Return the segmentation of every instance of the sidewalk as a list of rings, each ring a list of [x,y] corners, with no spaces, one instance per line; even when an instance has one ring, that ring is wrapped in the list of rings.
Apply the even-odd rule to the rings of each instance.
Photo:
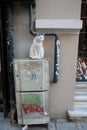
[[[47,125],[49,126],[45,125],[40,125],[32,126],[28,126],[28,130],[87,130],[87,121],[79,121],[71,122],[67,120],[59,119],[58,120],[52,121]],[[17,126],[13,126],[10,124],[10,120],[6,120],[0,119],[0,130],[22,130],[22,126],[18,125]]]

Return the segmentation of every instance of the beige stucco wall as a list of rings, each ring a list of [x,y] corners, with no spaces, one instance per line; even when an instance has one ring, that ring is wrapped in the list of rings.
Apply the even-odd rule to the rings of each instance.
[[[50,18],[55,19],[78,19],[80,16],[80,12],[81,0],[36,0],[37,5],[37,9],[36,16],[37,14],[36,18],[39,18],[44,19],[46,18],[49,19],[47,18],[52,19]]]
[[[50,92],[50,114],[51,118],[64,118],[67,116],[66,111],[70,109],[72,109],[73,105],[74,95],[75,81],[76,63],[78,47],[78,39],[79,35],[77,34],[71,34],[67,33],[69,34],[59,34],[60,42],[61,40],[60,53],[60,63],[59,78],[59,82],[55,84],[56,83],[51,83]],[[79,0],[55,0],[36,0],[37,7],[36,8],[36,18],[41,19],[79,19],[80,17],[80,9],[81,1]],[[14,13],[14,17],[15,41],[15,57],[18,58],[24,57],[28,57],[29,50],[31,43],[32,45],[33,36],[29,35],[28,12],[27,8],[22,5],[23,6],[16,5],[15,8]],[[54,54],[54,38],[52,37],[46,37],[44,43],[45,53],[45,57],[49,57],[50,61],[50,80],[54,79],[53,78],[53,74]]]

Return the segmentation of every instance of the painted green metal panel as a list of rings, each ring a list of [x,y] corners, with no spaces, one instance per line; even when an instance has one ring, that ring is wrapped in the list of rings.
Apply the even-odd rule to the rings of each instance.
[[[35,123],[35,120],[41,119],[42,124],[47,123],[48,123],[50,119],[49,116],[49,104],[48,106],[49,98],[49,93],[48,91],[44,91],[42,92],[24,92],[26,93],[22,92],[16,92],[16,97],[17,107],[18,123],[21,124],[25,124],[25,122],[28,124],[39,124],[40,122]],[[29,122],[29,120],[31,120],[32,118],[32,122]]]

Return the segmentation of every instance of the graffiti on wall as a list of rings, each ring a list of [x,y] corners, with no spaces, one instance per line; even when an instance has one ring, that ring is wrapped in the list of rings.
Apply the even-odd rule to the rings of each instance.
[[[44,107],[38,106],[40,105],[30,104],[22,104],[22,107],[25,114],[27,114],[29,112],[40,112],[38,113],[43,112],[44,112]]]
[[[27,114],[29,112],[40,112],[38,113],[43,112],[44,112],[44,107],[42,106],[42,102],[40,96],[38,95],[24,95],[22,99],[22,108],[25,114]]]

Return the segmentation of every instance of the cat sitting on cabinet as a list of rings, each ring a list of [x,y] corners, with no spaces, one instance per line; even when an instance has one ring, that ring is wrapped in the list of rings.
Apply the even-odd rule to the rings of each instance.
[[[38,35],[40,36],[35,36],[35,37],[32,44],[30,48],[30,55],[29,53],[30,58],[35,59],[42,59],[44,56],[44,48],[43,47],[44,35]]]

